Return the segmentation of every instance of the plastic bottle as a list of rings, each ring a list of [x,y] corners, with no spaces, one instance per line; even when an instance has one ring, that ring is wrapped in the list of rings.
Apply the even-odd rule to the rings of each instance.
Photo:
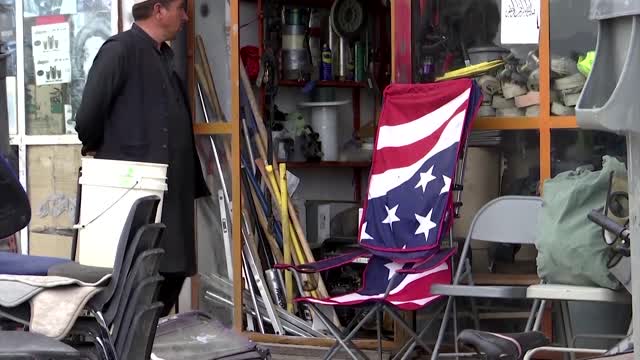
[[[320,80],[332,80],[332,55],[329,47],[325,42],[322,49],[322,58],[320,72]]]

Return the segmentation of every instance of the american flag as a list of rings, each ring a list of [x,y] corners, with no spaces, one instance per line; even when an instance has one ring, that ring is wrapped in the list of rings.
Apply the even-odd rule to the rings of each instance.
[[[359,257],[368,257],[361,289],[351,293],[322,299],[304,297],[296,300],[328,305],[347,306],[382,300],[392,278],[395,279],[388,297],[383,300],[403,310],[417,310],[440,297],[429,292],[433,283],[451,283],[451,270],[448,262],[456,249],[440,249],[440,239],[452,222],[447,216],[453,208],[452,188],[459,157],[482,99],[481,91],[473,80],[461,79],[434,84],[392,84],[385,91],[385,100],[379,124],[369,185],[369,191],[360,226],[359,238],[362,248],[351,253],[295,267],[298,271],[319,272],[347,264]]]
[[[453,188],[458,159],[482,98],[480,90],[472,79],[461,79],[433,84],[392,84],[385,91],[385,100],[378,127],[367,199],[364,206],[359,235],[360,245],[375,254],[401,261],[418,261],[425,258],[439,248],[441,238],[451,223],[447,215],[453,208]]]

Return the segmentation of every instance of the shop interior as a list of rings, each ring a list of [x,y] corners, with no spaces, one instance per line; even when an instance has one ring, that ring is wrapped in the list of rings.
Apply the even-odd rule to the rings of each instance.
[[[187,24],[172,45],[176,68],[188,89],[197,149],[212,196],[195,201],[198,274],[185,283],[175,314],[189,313],[192,330],[173,331],[180,324],[156,318],[148,348],[158,358],[180,358],[179,350],[188,352],[198,331],[220,337],[203,338],[197,349],[213,359],[235,359],[250,348],[252,358],[320,358],[337,351],[336,357],[433,358],[457,354],[492,359],[485,342],[474,348],[477,334],[538,334],[527,350],[543,346],[573,349],[572,355],[544,348],[534,359],[600,355],[630,338],[632,319],[631,289],[611,270],[630,265],[628,234],[632,185],[627,128],[590,114],[589,97],[616,85],[603,85],[608,75],[593,76],[607,39],[594,9],[599,1],[567,0],[234,0],[189,0]],[[0,97],[0,112],[6,107],[9,144],[6,159],[31,203],[29,224],[0,241],[0,252],[77,260],[81,203],[81,146],[74,129],[74,117],[93,58],[106,38],[132,27],[131,1],[84,0],[42,1],[0,0],[0,60],[0,79],[7,95]],[[420,307],[407,309],[389,300],[389,290],[371,293],[363,276],[380,249],[366,242],[366,222],[374,211],[375,178],[404,157],[380,150],[384,131],[401,123],[412,107],[446,107],[433,99],[447,95],[447,84],[468,84],[468,94],[458,151],[452,159],[442,191],[454,194],[443,203],[436,246],[456,250],[442,263],[449,264]],[[44,65],[47,54],[37,50],[45,35],[60,32],[60,71]],[[601,209],[627,233],[605,230],[586,215]],[[413,276],[387,268],[385,286],[401,291],[393,281]],[[380,220],[393,228],[396,213],[385,205]],[[429,172],[416,188],[441,180]],[[0,318],[13,316],[10,307],[0,303]],[[621,64],[627,55],[621,50],[612,57]],[[338,258],[338,264],[312,266]],[[223,340],[233,349],[223,355]],[[116,354],[126,345],[115,340]]]

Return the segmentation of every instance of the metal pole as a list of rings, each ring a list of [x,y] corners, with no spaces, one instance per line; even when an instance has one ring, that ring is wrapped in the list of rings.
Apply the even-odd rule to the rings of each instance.
[[[229,212],[229,214],[232,214],[232,204],[229,198],[228,192],[222,169],[220,160],[215,143],[212,136],[209,136],[210,141],[212,148],[213,153],[215,158],[216,164],[220,179],[222,188],[224,192],[225,201],[226,201]],[[198,94],[200,102],[202,108],[206,123],[210,122],[206,106],[205,107],[204,99],[200,85],[197,81],[196,83],[197,85]]]
[[[627,138],[628,176],[629,202],[630,206],[629,223],[629,229],[632,237],[640,233],[640,206],[637,205],[640,200],[640,168],[640,134],[632,132],[628,132]],[[633,316],[632,321],[632,327],[635,329],[640,329],[640,276],[632,276],[632,312]],[[632,274],[640,274],[640,246],[633,241],[630,241],[631,259],[631,266]],[[640,344],[640,331],[634,331],[632,336],[634,344]],[[640,360],[640,351],[636,351],[634,356],[636,360]]]
[[[249,288],[249,291],[251,295],[251,299],[256,313],[256,317],[258,321],[259,331],[264,334],[265,332],[261,314],[260,314],[258,306],[254,288],[251,279],[250,270],[246,260],[244,256],[242,258],[244,272],[245,272],[247,280],[247,284]]]

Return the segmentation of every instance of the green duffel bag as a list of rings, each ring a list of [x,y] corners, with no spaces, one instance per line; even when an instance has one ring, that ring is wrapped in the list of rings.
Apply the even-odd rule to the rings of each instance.
[[[537,262],[538,276],[549,283],[560,284],[604,287],[616,290],[621,288],[621,284],[609,271],[607,264],[611,251],[603,239],[601,228],[586,217],[592,209],[598,209],[605,205],[611,172],[615,172],[613,176],[627,178],[625,165],[614,157],[603,156],[603,170],[593,171],[583,168],[562,173],[544,182],[543,189],[543,204],[541,213],[539,237],[536,246],[538,251]]]

